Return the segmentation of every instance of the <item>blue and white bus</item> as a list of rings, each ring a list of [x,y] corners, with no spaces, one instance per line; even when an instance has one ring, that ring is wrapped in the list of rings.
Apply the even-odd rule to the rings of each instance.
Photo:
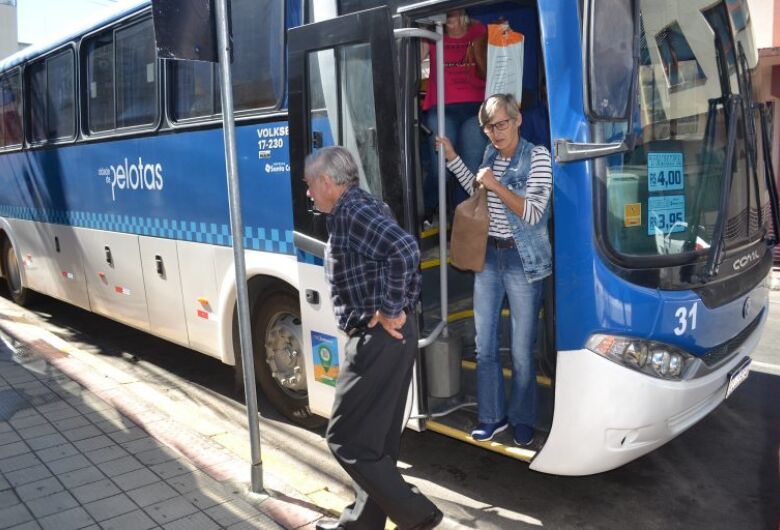
[[[657,448],[705,417],[743,381],[767,316],[768,280],[778,219],[765,108],[752,97],[751,74],[758,64],[749,11],[744,0],[545,0],[232,0],[233,70],[238,154],[257,381],[266,399],[291,420],[311,428],[329,415],[346,337],[336,328],[322,266],[325,223],[306,197],[302,174],[304,156],[323,145],[338,144],[351,148],[361,163],[361,185],[382,198],[423,248],[423,292],[418,313],[421,347],[409,401],[409,428],[435,431],[529,462],[532,470],[578,476],[612,469]],[[150,1],[142,0],[60,39],[22,51],[0,63],[0,238],[2,272],[13,300],[24,305],[36,291],[109,317],[239,367],[234,282],[217,65],[157,58]],[[449,268],[435,228],[423,230],[421,146],[427,141],[419,116],[423,73],[417,28],[432,29],[447,11],[460,8],[487,24],[501,19],[524,36],[524,112],[541,114],[534,132],[553,148],[552,231],[555,273],[547,282],[536,355],[541,404],[536,439],[530,448],[514,447],[509,436],[480,444],[467,435],[476,421],[472,275]],[[506,309],[500,318],[504,345],[510,332]],[[438,335],[447,328],[446,348]]]

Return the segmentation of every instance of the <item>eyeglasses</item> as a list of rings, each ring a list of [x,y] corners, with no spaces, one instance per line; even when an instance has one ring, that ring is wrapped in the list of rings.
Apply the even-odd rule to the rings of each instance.
[[[488,134],[492,133],[496,130],[501,131],[508,129],[511,121],[515,121],[511,118],[509,118],[497,122],[492,124],[487,124],[483,125],[483,130]]]

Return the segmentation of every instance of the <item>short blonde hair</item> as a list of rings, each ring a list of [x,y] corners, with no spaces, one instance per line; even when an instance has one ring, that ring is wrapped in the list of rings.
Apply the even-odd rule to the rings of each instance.
[[[515,97],[511,94],[495,94],[487,98],[482,104],[479,110],[479,122],[482,127],[488,124],[499,110],[504,110],[511,119],[517,120],[520,116],[519,105]]]

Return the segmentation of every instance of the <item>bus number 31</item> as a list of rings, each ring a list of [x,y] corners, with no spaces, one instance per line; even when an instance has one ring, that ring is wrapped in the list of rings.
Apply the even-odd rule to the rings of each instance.
[[[678,325],[673,329],[675,335],[679,336],[683,334],[687,331],[689,322],[691,331],[695,330],[697,325],[697,309],[698,303],[694,302],[690,309],[684,306],[679,307],[674,314],[677,319]]]

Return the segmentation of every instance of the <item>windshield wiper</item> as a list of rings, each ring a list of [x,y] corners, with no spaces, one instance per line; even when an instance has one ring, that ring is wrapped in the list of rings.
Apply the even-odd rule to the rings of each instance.
[[[709,281],[717,272],[722,259],[724,240],[723,235],[730,195],[731,185],[733,177],[733,169],[736,145],[737,113],[741,97],[737,95],[731,95],[727,103],[728,113],[728,131],[725,162],[723,168],[720,202],[713,237],[713,243],[710,249],[706,268],[703,277],[705,282]]]
[[[773,226],[773,238],[769,244],[773,246],[778,244],[778,238],[780,238],[780,212],[778,212],[778,196],[773,165],[772,160],[771,145],[769,134],[769,108],[763,103],[758,105],[761,118],[762,132],[762,142],[765,174],[765,178],[770,198],[771,213]]]

